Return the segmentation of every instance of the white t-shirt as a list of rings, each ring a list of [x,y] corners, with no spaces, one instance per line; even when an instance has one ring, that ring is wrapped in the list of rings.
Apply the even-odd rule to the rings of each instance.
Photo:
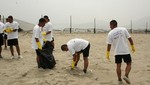
[[[79,51],[83,50],[88,46],[89,42],[89,41],[83,39],[75,38],[76,39],[71,39],[70,42],[69,40],[67,44],[69,52],[73,55],[76,53],[74,52],[81,52]]]
[[[43,43],[41,31],[42,28],[37,25],[33,28],[32,43],[32,48],[34,49],[38,49],[38,46],[36,41],[35,38],[38,38],[42,46],[43,44]]]
[[[122,27],[117,27],[115,28],[109,32],[107,39],[107,43],[112,45],[114,49],[114,54],[117,55],[122,55],[129,54],[130,53],[127,40],[129,40],[127,39],[131,37],[129,33],[126,28]]]
[[[4,27],[4,25],[1,21],[0,23],[0,34],[3,33]]]
[[[43,31],[47,32],[51,31],[52,32],[48,34],[44,37],[49,41],[52,41],[53,34],[52,23],[51,22],[47,22],[44,27],[43,30]]]
[[[15,29],[17,29],[17,31],[9,33],[7,33],[7,38],[8,40],[13,39],[17,39],[18,37],[18,31],[19,27],[18,29],[19,24],[15,21],[14,21],[11,23],[7,22],[5,25],[5,29],[10,28],[14,30]]]

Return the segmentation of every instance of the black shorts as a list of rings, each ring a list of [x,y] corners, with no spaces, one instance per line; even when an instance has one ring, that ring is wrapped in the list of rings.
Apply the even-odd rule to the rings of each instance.
[[[83,53],[83,57],[88,57],[89,56],[90,44],[90,42],[87,47],[83,50],[80,51]]]
[[[18,45],[18,39],[11,39],[9,41],[8,39],[7,45],[9,46],[11,46],[16,45],[14,46]]]
[[[4,38],[6,41],[7,37],[7,34],[4,34]]]
[[[0,46],[2,46],[4,44],[3,39],[3,34],[1,32],[0,37]]]
[[[129,63],[132,62],[131,55],[129,54],[125,55],[115,55],[115,63],[120,64],[118,63],[122,63],[122,59],[123,59],[125,63]]]

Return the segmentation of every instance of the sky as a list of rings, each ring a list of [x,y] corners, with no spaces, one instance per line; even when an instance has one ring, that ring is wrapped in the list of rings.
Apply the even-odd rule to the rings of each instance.
[[[93,22],[94,18],[96,18],[97,24],[101,22],[99,21],[105,21],[106,23],[113,19],[117,20],[120,25],[122,25],[129,24],[131,20],[135,21],[140,19],[144,17],[149,17],[150,15],[150,5],[149,7],[150,0],[0,0],[0,14],[6,16],[4,17],[9,17],[7,16],[11,15],[15,18],[18,19],[32,23],[37,24],[40,17],[46,15],[48,15],[51,20],[52,24],[53,22],[54,27],[58,26],[59,27],[68,26],[69,28],[69,21],[71,15],[72,17],[72,23],[75,24],[82,24],[86,23]]]

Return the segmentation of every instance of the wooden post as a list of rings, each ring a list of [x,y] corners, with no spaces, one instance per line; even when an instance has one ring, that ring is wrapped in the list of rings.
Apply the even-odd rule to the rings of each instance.
[[[72,16],[70,16],[70,33],[72,33]]]
[[[3,15],[3,23],[5,23],[5,19]]]
[[[132,32],[132,19],[131,21],[131,34]]]
[[[146,22],[146,35],[148,31],[148,29],[147,31],[148,27],[148,22]]]
[[[94,18],[94,35],[96,32],[96,18]]]
[[[43,18],[43,15],[41,15],[41,18]]]

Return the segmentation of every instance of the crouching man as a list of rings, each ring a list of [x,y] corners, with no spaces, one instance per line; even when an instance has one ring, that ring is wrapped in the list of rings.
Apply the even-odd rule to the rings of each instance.
[[[75,66],[77,66],[78,62],[80,59],[80,55],[82,52],[84,61],[84,67],[83,72],[86,73],[87,72],[88,64],[89,64],[88,59],[90,47],[90,45],[89,41],[82,39],[77,38],[69,40],[67,44],[63,44],[61,47],[61,50],[64,51],[68,51],[72,54],[73,58],[73,61],[71,65],[71,69],[74,69]]]

